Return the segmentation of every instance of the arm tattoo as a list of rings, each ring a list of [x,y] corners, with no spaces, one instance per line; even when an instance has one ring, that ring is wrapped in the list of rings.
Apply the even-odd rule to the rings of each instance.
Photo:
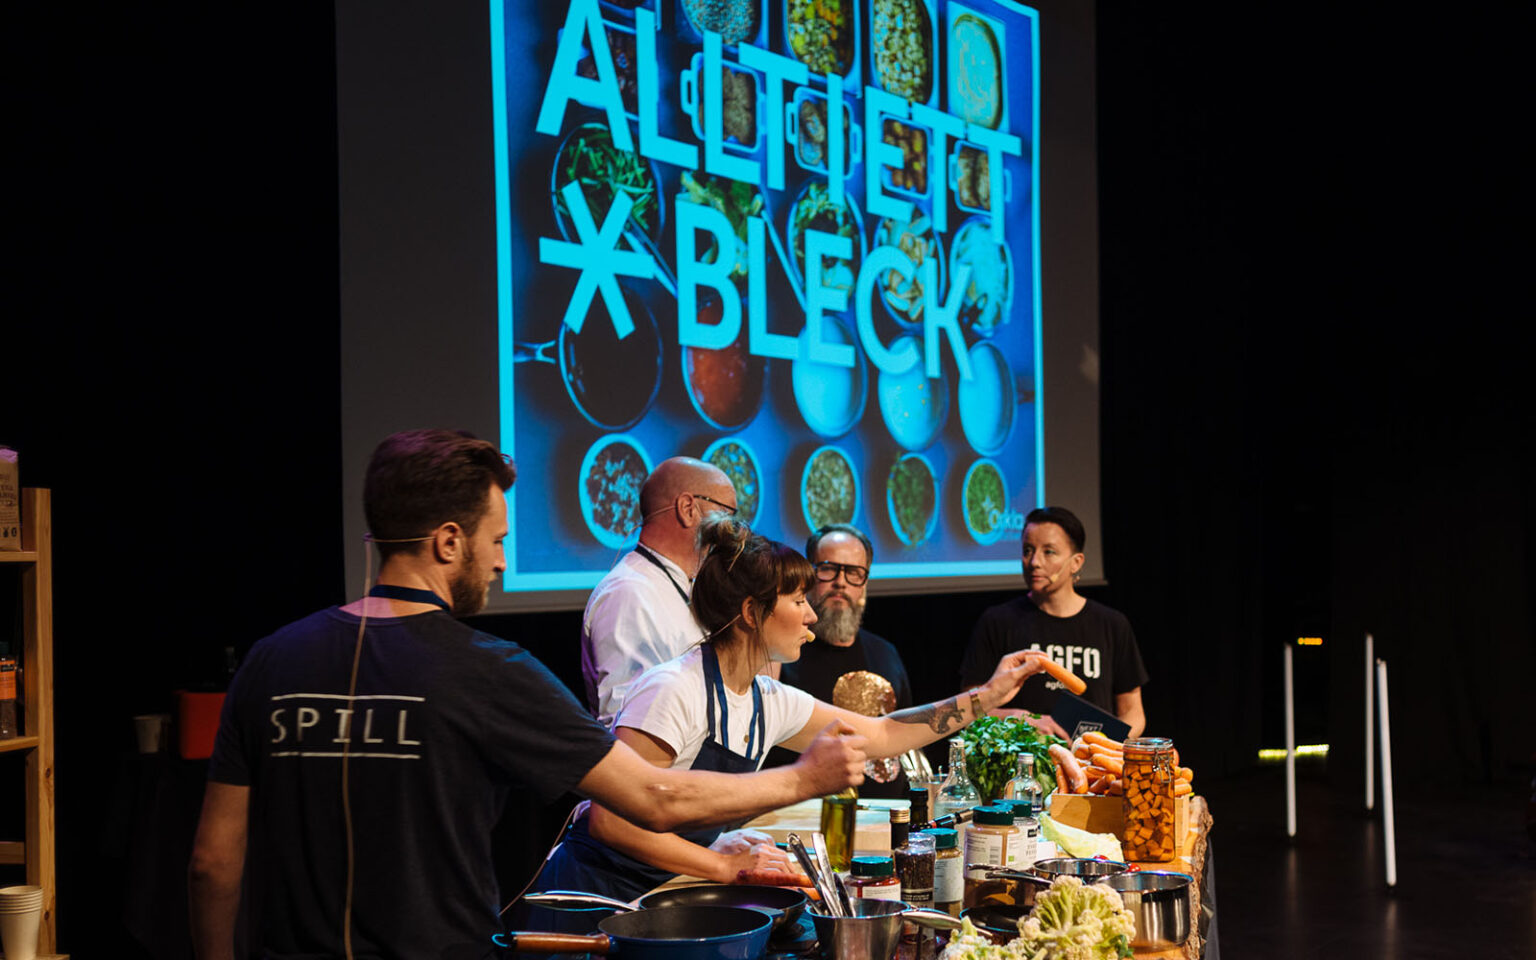
[[[903,723],[914,723],[927,725],[936,733],[941,735],[965,725],[958,697],[952,699],[898,711],[887,715],[890,719]]]

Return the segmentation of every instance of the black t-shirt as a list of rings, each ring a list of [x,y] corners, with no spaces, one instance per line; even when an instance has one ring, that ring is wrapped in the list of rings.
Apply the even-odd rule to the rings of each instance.
[[[847,673],[864,670],[880,675],[890,681],[896,696],[896,710],[912,706],[912,696],[907,674],[898,652],[890,642],[865,630],[860,630],[854,643],[845,647],[818,641],[802,645],[800,660],[782,665],[781,682],[806,691],[819,701],[833,703],[833,690],[838,679]],[[859,788],[860,795],[867,798],[906,799],[907,781],[903,773],[884,785],[869,777]],[[776,747],[770,754],[766,765],[774,766],[792,763],[798,755]]]
[[[1088,687],[1081,697],[1113,714],[1115,710],[1115,696],[1144,685],[1149,680],[1131,627],[1125,615],[1089,599],[1082,610],[1070,617],[1055,617],[1041,611],[1026,595],[987,609],[977,622],[960,669],[961,684],[971,686],[988,681],[1002,656],[1019,650],[1038,649],[1086,681]],[[1005,707],[1048,713],[1063,687],[1059,682],[1042,673],[1026,680],[1019,693]]]
[[[802,645],[799,660],[782,665],[781,682],[803,690],[825,703],[832,703],[836,681],[846,673],[866,670],[886,678],[892,684],[896,697],[896,710],[912,706],[911,691],[906,671],[896,648],[886,640],[861,628],[854,643],[848,646],[839,646],[819,641]]]
[[[346,697],[359,619],[333,607],[290,625],[256,645],[233,680],[208,774],[211,781],[251,787],[249,858],[252,923],[264,957],[341,956],[346,853],[340,777],[342,743],[350,740],[350,788],[356,859],[353,916],[353,950],[357,957],[450,958],[494,956],[490,936],[498,930],[499,895],[492,863],[490,838],[509,789],[526,790],[548,803],[571,789],[607,754],[614,740],[537,659],[517,645],[476,631],[441,612],[368,620],[354,701]]]

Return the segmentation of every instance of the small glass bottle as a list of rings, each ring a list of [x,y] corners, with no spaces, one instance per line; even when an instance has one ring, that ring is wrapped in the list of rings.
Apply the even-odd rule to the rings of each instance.
[[[1013,810],[997,806],[976,807],[974,820],[964,839],[965,877],[963,904],[967,908],[977,905],[981,887],[989,882],[986,877],[990,867],[1017,867],[1018,828],[1014,826]]]
[[[856,828],[857,802],[857,792],[851,787],[838,794],[824,797],[822,801],[820,824],[832,869],[838,872],[848,871]]]
[[[1122,849],[1127,860],[1142,862],[1168,862],[1175,858],[1177,845],[1174,797],[1176,774],[1173,762],[1173,742],[1167,738],[1137,738],[1125,740],[1123,753],[1124,813],[1125,829]]]
[[[908,792],[910,807],[910,829],[916,830],[929,821],[929,797],[927,788],[923,786],[910,786]]]
[[[902,892],[900,882],[896,875],[892,858],[883,856],[856,856],[851,859],[851,875],[846,884],[850,899],[901,901]]]
[[[961,913],[964,890],[963,859],[956,830],[944,828],[935,828],[920,832],[933,838],[935,849],[933,908],[957,916]]]
[[[980,795],[967,775],[964,743],[959,737],[950,739],[949,773],[942,784],[934,813],[936,819],[974,808],[980,804]]]
[[[1016,758],[1016,775],[1004,786],[1004,798],[1029,801],[1031,808],[1031,817],[1037,817],[1044,809],[1044,793],[1034,774],[1034,755],[1022,751]]]

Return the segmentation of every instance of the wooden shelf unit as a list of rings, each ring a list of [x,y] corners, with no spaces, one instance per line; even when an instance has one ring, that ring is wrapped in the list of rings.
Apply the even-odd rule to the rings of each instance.
[[[43,903],[38,946],[38,957],[56,956],[56,846],[54,783],[53,640],[51,490],[25,487],[22,491],[22,551],[0,552],[0,567],[17,567],[21,583],[23,618],[19,668],[22,672],[19,693],[24,703],[20,718],[23,737],[0,741],[0,753],[25,752],[25,835],[22,841],[0,841],[0,863],[25,864],[26,883],[42,887]]]

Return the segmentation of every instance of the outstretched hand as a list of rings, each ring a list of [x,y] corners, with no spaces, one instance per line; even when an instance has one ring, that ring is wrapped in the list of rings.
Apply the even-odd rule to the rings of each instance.
[[[1043,671],[1044,655],[1038,651],[1029,650],[1010,653],[1001,658],[992,676],[983,687],[983,702],[990,709],[1009,702],[1015,696],[1026,679]]]

